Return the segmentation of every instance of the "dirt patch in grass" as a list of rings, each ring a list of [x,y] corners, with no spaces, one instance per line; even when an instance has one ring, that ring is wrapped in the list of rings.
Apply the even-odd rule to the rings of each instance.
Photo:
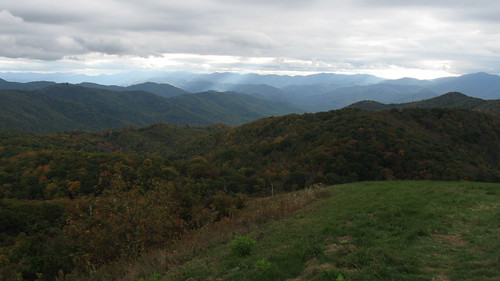
[[[442,244],[446,244],[455,247],[465,247],[469,245],[469,243],[463,239],[460,235],[461,234],[433,234],[432,239]]]
[[[348,236],[342,236],[338,238],[339,242],[343,244],[349,243],[352,239],[352,237],[347,235]]]
[[[354,250],[356,248],[355,245],[348,243],[352,240],[352,236],[342,236],[338,238],[338,243],[333,243],[325,246],[324,254],[329,254],[334,253],[340,250],[346,250],[350,252]]]
[[[321,263],[321,265],[316,257],[306,262],[307,267],[303,271],[301,275],[292,279],[288,279],[287,281],[294,281],[309,280],[311,276],[313,276],[319,272],[337,269],[334,265],[327,263]],[[337,238],[338,242],[327,245],[324,248],[324,253],[329,254],[334,253],[341,250],[346,250],[350,252],[355,250],[356,246],[350,243],[353,237],[349,236],[341,236]],[[342,268],[341,270],[350,271],[350,269]]]
[[[325,254],[333,253],[336,252],[342,248],[343,246],[336,243],[331,243],[333,244],[330,244],[326,246],[325,247]]]
[[[448,268],[440,268],[431,266],[427,266],[426,268],[425,266],[425,271],[430,272],[433,274],[432,281],[451,281],[451,278],[442,271],[447,271],[450,269]]]
[[[330,264],[324,263],[326,264],[312,265],[310,266],[305,269],[303,274],[307,276],[314,272],[325,271],[325,270],[334,269],[334,266]]]
[[[451,280],[446,274],[442,273],[441,273],[438,275],[438,279],[435,281],[451,281]]]
[[[309,278],[313,275],[318,272],[334,269],[336,268],[332,265],[327,263],[319,264],[317,259],[313,258],[307,262],[307,266],[304,270],[301,275],[292,279],[288,279],[287,281],[296,281],[309,280]]]

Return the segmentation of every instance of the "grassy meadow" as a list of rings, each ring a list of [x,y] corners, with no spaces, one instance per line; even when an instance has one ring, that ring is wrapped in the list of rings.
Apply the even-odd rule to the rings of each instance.
[[[243,211],[232,218],[202,230],[173,246],[171,255],[159,250],[123,267],[124,275],[122,280],[154,281],[159,280],[319,280],[498,280],[500,274],[500,183],[417,181],[385,181],[352,183],[308,190],[268,198],[251,200]],[[249,248],[243,251],[235,246],[242,237],[256,242],[240,246]],[[105,280],[105,273],[95,274],[93,279]]]

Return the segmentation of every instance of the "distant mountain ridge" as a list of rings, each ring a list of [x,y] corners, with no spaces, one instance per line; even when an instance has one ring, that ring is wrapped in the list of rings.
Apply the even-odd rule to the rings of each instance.
[[[0,128],[43,133],[76,130],[93,130],[114,129],[132,126],[143,126],[158,123],[167,123],[175,125],[183,125],[204,126],[219,123],[224,123],[230,125],[237,125],[255,120],[266,116],[279,115],[299,111],[293,107],[262,100],[244,94],[230,93],[218,93],[214,92],[194,94],[184,94],[171,99],[167,99],[151,93],[142,91],[114,91],[102,89],[88,88],[70,84],[56,84],[45,88],[32,91],[8,90],[0,90]]]
[[[421,100],[436,97],[449,92],[461,92],[472,97],[484,99],[500,99],[500,76],[484,73],[474,73],[456,77],[450,77],[431,80],[419,80],[410,78],[406,78],[395,80],[386,80],[376,84],[336,88],[322,93],[310,93],[316,90],[309,91],[307,87],[303,87],[303,95],[296,94],[291,102],[297,104],[301,104],[306,110],[314,112],[341,108],[353,103],[364,100],[370,100],[383,103],[402,103]]]
[[[417,101],[436,97],[449,92],[460,92],[472,97],[488,100],[500,99],[500,76],[482,72],[463,75],[456,77],[448,77],[430,80],[421,80],[410,78],[387,80],[369,75],[347,75],[324,73],[302,76],[271,75],[226,73],[198,74],[190,73],[176,73],[154,72],[154,74],[135,74],[135,79],[139,81],[147,78],[149,82],[145,82],[126,86],[106,85],[87,82],[78,85],[89,88],[117,91],[144,91],[166,98],[170,98],[186,94],[211,91],[226,92],[235,92],[248,95],[272,103],[281,102],[285,108],[294,107],[293,112],[315,112],[339,109],[362,100],[370,100],[387,104],[396,104]],[[23,83],[0,80],[0,89],[31,90],[43,89],[56,83],[43,81]],[[86,76],[77,76],[83,79],[111,78],[126,77],[126,74],[94,77]],[[51,77],[40,75],[36,77]]]
[[[453,108],[464,109],[482,112],[500,116],[500,99],[494,100],[485,100],[468,96],[458,92],[452,92],[433,98],[419,101],[396,104],[386,104],[369,100],[360,101],[347,106],[347,108],[355,108],[367,110],[385,110],[392,109],[415,108]]]
[[[424,87],[428,89],[439,93],[456,92],[461,92],[471,96],[486,99],[500,99],[500,76],[486,73],[484,72],[479,72],[477,73],[466,74],[458,77],[448,77],[431,80],[421,80],[406,78],[395,80],[388,80],[381,82],[385,84],[398,85],[410,85]]]
[[[0,89],[21,90],[35,90],[40,89],[56,84],[55,82],[43,81],[37,81],[24,83],[18,82],[11,82],[0,78]]]
[[[294,76],[284,75],[278,75],[272,74],[264,75],[252,73],[247,74],[227,73],[213,73],[211,74],[200,74],[194,75],[184,80],[184,82],[176,81],[180,84],[180,88],[189,87],[190,83],[209,82],[215,85],[226,84],[265,84],[277,88],[281,88],[293,85],[311,85],[322,84],[335,85],[338,87],[377,84],[385,79],[366,74],[356,74],[352,75],[328,73],[323,73],[308,75],[298,75]],[[169,77],[165,77],[163,82],[175,84],[175,80],[171,80]]]
[[[152,93],[161,97],[168,98],[188,93],[188,92],[177,87],[173,86],[169,84],[162,84],[151,82],[142,83],[124,87],[120,86],[113,86],[115,85],[109,86],[92,83],[86,82],[78,85],[88,88],[105,89],[113,91],[142,91]]]

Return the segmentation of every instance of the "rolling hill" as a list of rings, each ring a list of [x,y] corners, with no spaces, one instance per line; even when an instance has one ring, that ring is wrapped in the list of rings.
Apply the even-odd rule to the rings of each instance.
[[[25,82],[27,83],[15,82],[11,82],[1,79],[0,80],[0,89],[17,90],[27,90],[25,91],[41,89],[52,85],[56,84],[55,82],[43,81]]]
[[[440,96],[426,100],[397,104],[385,104],[374,101],[359,101],[346,107],[349,108],[355,108],[369,110],[386,110],[395,108],[399,109],[408,108],[455,108],[464,109],[482,112],[500,116],[500,99],[494,100],[485,100],[468,96],[458,92],[451,92]]]
[[[105,153],[99,157],[109,158],[108,154],[125,153],[140,157],[155,155],[177,161],[175,165],[179,175],[203,182],[205,190],[218,190],[223,186],[227,192],[268,195],[271,183],[277,193],[300,189],[317,183],[330,184],[369,180],[416,179],[449,180],[500,181],[500,129],[496,116],[460,109],[438,109],[412,108],[399,110],[379,111],[365,111],[357,109],[345,109],[320,113],[263,118],[231,129],[221,125],[204,128],[186,128],[167,125],[159,125],[93,133],[75,132],[50,136],[0,132],[0,155],[4,155],[6,163],[17,163],[16,153],[24,155],[26,163],[45,163],[54,156],[43,151],[60,151],[69,156],[81,159],[80,164],[86,166],[85,153]],[[95,189],[97,177],[90,180],[77,172],[77,167],[66,168],[63,174],[73,175],[71,181],[79,180],[87,191]],[[2,178],[11,184],[17,176],[18,185],[23,185],[22,168],[17,175]],[[38,184],[41,191],[52,181],[60,182],[65,177],[61,175]],[[19,186],[15,190],[20,193],[24,189]],[[114,164],[109,167],[120,167],[121,164]],[[39,151],[33,154],[25,154],[31,151]],[[138,166],[129,168],[137,171]],[[132,177],[132,173],[122,177]]]
[[[211,276],[228,280],[279,280],[293,278],[305,280],[328,280],[342,275],[355,280],[370,280],[375,276],[422,279],[445,275],[454,279],[493,276],[497,250],[495,220],[498,192],[490,187],[500,183],[500,124],[494,115],[454,108],[408,108],[399,110],[369,111],[350,108],[313,114],[294,114],[260,119],[234,128],[218,125],[202,128],[161,125],[96,132],[75,131],[55,134],[37,134],[0,130],[0,251],[2,259],[0,277],[6,280],[15,280],[21,273],[25,280],[38,280],[41,272],[46,279],[73,280],[137,280],[141,278],[156,280],[152,273],[161,273],[168,281]],[[37,110],[50,110],[56,107],[67,109],[58,113],[72,121],[71,111],[86,109],[89,103],[96,112],[119,114],[122,109],[139,111],[142,107],[163,108],[163,98],[146,92],[117,92],[84,88],[72,85],[56,85],[43,90],[31,92],[13,91],[7,95],[17,102],[10,105],[27,114],[31,102],[36,98]],[[225,108],[232,96],[247,100],[243,94],[207,92],[174,97],[179,104],[194,103],[200,112],[222,102]],[[255,255],[240,257],[227,250],[231,240],[246,240],[235,235],[249,235],[257,240]],[[288,220],[277,228],[264,226],[266,222],[284,217],[317,199],[326,205],[309,205],[306,210],[321,212],[298,215],[298,223]],[[205,259],[204,252],[214,248],[216,258]],[[343,187],[338,184],[359,181],[364,182]],[[367,181],[387,180],[377,186]],[[135,102],[136,109],[128,108],[129,101]],[[401,184],[398,180],[422,180]],[[461,181],[433,183],[428,180]],[[320,188],[335,183],[334,189]],[[219,249],[212,241],[226,245]],[[184,263],[193,258],[194,266]],[[488,185],[470,181],[493,182]],[[187,242],[173,249],[181,240]],[[116,102],[112,108],[106,101]],[[265,196],[269,199],[248,199]],[[138,257],[138,264],[129,264]],[[207,234],[198,237],[196,231]]]
[[[204,156],[212,163],[226,167],[246,168],[262,179],[276,180],[275,186],[280,186],[286,190],[291,190],[319,182],[330,184],[354,180],[354,181],[388,179],[424,179],[449,180],[467,177],[471,180],[489,170],[491,182],[500,180],[499,160],[500,128],[494,116],[465,110],[453,109],[420,109],[415,108],[401,111],[364,111],[353,109],[347,109],[314,114],[294,115],[262,119],[231,129],[215,139],[205,138],[187,151]],[[252,183],[236,183],[233,191],[248,190],[255,190]]]
[[[210,91],[200,93],[183,95],[171,98],[167,101],[183,107],[202,116],[204,116],[212,123],[224,123],[232,125],[245,123],[256,120],[265,116],[278,116],[296,112],[300,112],[300,110],[292,106],[283,103],[267,101],[243,94],[231,92],[221,92]]]
[[[189,93],[181,89],[168,84],[161,84],[150,82],[142,83],[124,87],[118,86],[109,86],[92,83],[88,83],[83,83],[77,84],[80,86],[90,88],[111,90],[112,91],[142,91],[151,93],[157,95],[161,97],[168,98]]]
[[[269,198],[254,200],[231,220],[198,232],[172,247],[169,262],[153,265],[160,255],[150,254],[131,264],[113,269],[124,280],[134,280],[156,276],[158,280],[294,280],[298,281],[347,280],[493,280],[500,274],[500,269],[495,265],[500,245],[496,241],[499,231],[495,215],[499,210],[500,189],[498,184],[465,182],[392,181],[388,182],[366,182],[333,186]],[[242,236],[255,242],[246,247],[251,250],[245,255],[235,251],[235,242],[242,241]],[[309,203],[298,209],[287,209],[279,206],[293,206],[292,200],[303,200],[308,197],[314,198]],[[140,274],[130,268],[143,268],[146,272]],[[108,280],[117,275],[108,275]]]
[[[201,125],[209,123],[200,116],[195,115],[188,111],[176,105],[168,103],[165,99],[149,93],[141,92],[115,92],[104,90],[85,88],[67,84],[61,84],[30,92],[17,92],[9,91],[0,93],[1,107],[0,127],[24,131],[41,132],[51,132],[77,130],[90,130],[109,129],[152,124],[168,121],[173,124],[197,123]]]
[[[175,125],[188,125],[201,126],[219,123],[225,123],[229,125],[237,125],[266,116],[278,115],[298,111],[293,107],[261,100],[247,95],[232,93],[215,93],[186,94],[170,99],[165,99],[157,95],[146,92],[113,91],[98,89],[87,88],[69,84],[59,84],[33,91],[23,91],[1,90],[0,95],[0,127],[33,132],[55,132],[75,130],[96,130],[121,128],[131,126],[142,126],[157,123],[167,123]]]

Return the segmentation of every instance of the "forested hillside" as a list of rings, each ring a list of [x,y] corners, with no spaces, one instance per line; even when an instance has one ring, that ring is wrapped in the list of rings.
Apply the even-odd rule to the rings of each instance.
[[[152,93],[161,97],[168,98],[189,93],[181,89],[168,84],[162,84],[147,82],[148,83],[143,83],[129,86],[125,87],[117,86],[109,86],[92,83],[81,83],[77,85],[88,88],[103,89],[114,91],[142,91]]]
[[[491,116],[463,110],[439,109],[414,109],[401,111],[370,112],[355,110],[341,110],[315,114],[295,115],[264,119],[232,129],[212,140],[212,147],[208,146],[209,138],[194,147],[199,147],[207,158],[223,167],[245,167],[250,174],[255,173],[259,175],[257,182],[276,182],[277,187],[281,185],[287,190],[302,187],[318,182],[330,184],[351,181],[381,179],[457,179],[498,181],[499,139],[499,123]]]
[[[48,133],[78,130],[95,130],[116,129],[132,126],[144,126],[159,123],[166,123],[177,125],[205,126],[220,123],[231,125],[238,125],[268,116],[279,115],[300,111],[292,106],[263,100],[243,94],[210,92],[194,94],[184,94],[171,98],[163,98],[157,94],[141,91],[115,91],[93,88],[89,88],[67,84],[57,84],[47,87],[32,91],[0,90],[0,128],[4,128],[27,132]]]
[[[48,135],[36,135],[9,133],[1,139],[4,168],[15,172],[7,172],[4,181],[12,187],[3,190],[4,194],[13,192],[26,194],[26,188],[32,190],[38,185],[39,191],[19,197],[29,199],[50,199],[56,195],[46,193],[47,186],[52,182],[56,188],[64,188],[60,181],[78,181],[82,183],[81,195],[94,193],[101,173],[116,165],[108,163],[104,167],[99,161],[131,165],[131,171],[136,171],[146,157],[153,155],[159,159],[161,165],[172,166],[187,177],[201,179],[213,190],[223,185],[229,191],[253,194],[265,194],[272,183],[278,191],[296,190],[315,183],[330,184],[363,180],[398,179],[421,179],[499,181],[499,124],[493,116],[464,110],[440,109],[420,109],[373,112],[349,109],[314,114],[290,115],[263,119],[231,129],[224,126],[201,128],[185,128],[166,125],[98,133],[75,132],[70,134]],[[24,177],[31,173],[33,182],[25,182]],[[47,178],[34,185],[42,174]],[[41,169],[48,164],[50,172]],[[128,175],[137,178],[137,172]],[[119,169],[113,172],[123,172]]]
[[[373,180],[418,179],[500,182],[500,124],[494,115],[458,109],[414,109],[370,111],[346,109],[314,114],[292,115],[266,118],[234,128],[222,125],[200,128],[163,125],[96,132],[75,132],[43,135],[0,130],[0,193],[2,232],[0,236],[0,270],[3,280],[11,280],[20,274],[27,280],[36,280],[41,273],[44,280],[53,280],[54,276],[76,271],[87,271],[120,259],[132,258],[152,248],[162,247],[186,232],[234,215],[244,206],[248,196],[266,196],[301,189],[317,184],[328,184]],[[33,209],[39,215],[32,220],[23,210]]]

